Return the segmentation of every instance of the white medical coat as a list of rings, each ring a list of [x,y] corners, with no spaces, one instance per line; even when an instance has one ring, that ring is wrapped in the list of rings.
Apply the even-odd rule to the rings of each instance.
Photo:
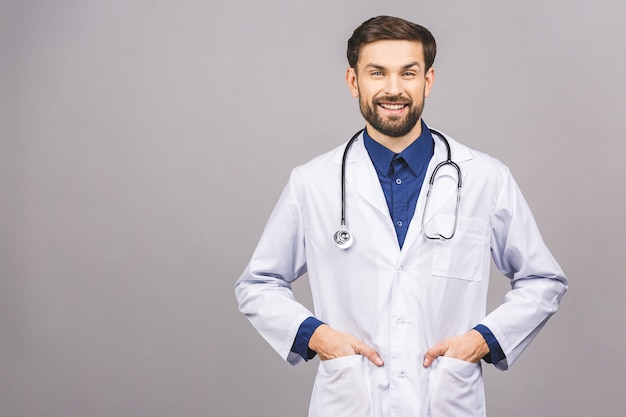
[[[444,339],[465,333],[479,323],[489,327],[507,357],[495,366],[505,370],[514,362],[557,308],[568,285],[564,274],[544,243],[529,208],[508,169],[498,161],[448,138],[454,161],[461,167],[463,184],[458,226],[454,237],[447,242],[425,239],[421,226],[428,183],[422,188],[404,245],[400,249],[381,185],[361,137],[349,151],[346,168],[346,223],[356,241],[348,250],[339,249],[331,238],[339,226],[341,207],[341,162],[345,144],[294,170],[268,222],[251,260],[235,286],[240,309],[275,350],[292,365],[298,363],[302,357],[290,351],[300,324],[309,316],[315,316],[337,330],[350,333],[375,349],[386,364],[379,368],[360,355],[320,361],[310,404],[310,416],[328,417],[429,416],[484,416],[485,407],[481,365],[441,356],[427,369],[422,364],[426,350]],[[456,179],[444,168],[438,176],[437,188],[432,194],[425,220],[430,225],[434,221],[447,228],[453,217],[438,212],[456,196]],[[511,288],[498,308],[486,315],[490,254],[499,270],[510,279]],[[295,299],[289,284],[308,271],[315,313],[308,310]],[[446,146],[435,135],[435,153],[425,174],[428,179],[437,163],[446,159]]]

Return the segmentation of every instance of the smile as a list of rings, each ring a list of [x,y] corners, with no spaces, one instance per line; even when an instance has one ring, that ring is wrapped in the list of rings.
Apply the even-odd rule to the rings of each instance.
[[[398,114],[402,112],[410,106],[406,103],[402,104],[394,103],[378,103],[379,106],[384,110],[389,112],[398,113]]]
[[[404,108],[408,106],[408,104],[387,104],[381,103],[378,105],[387,110],[399,110]]]

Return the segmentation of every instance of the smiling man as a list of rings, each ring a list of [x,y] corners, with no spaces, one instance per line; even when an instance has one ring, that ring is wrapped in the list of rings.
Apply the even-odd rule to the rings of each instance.
[[[543,241],[531,213],[508,169],[500,162],[428,127],[422,119],[424,104],[434,85],[435,40],[426,28],[399,18],[378,16],[359,25],[348,42],[347,84],[365,119],[365,129],[334,150],[294,169],[249,263],[235,286],[240,309],[268,342],[291,365],[318,355],[320,360],[310,405],[310,416],[328,417],[429,416],[484,416],[486,412],[481,367],[482,360],[504,370],[511,366],[555,311],[568,286],[566,278]],[[499,307],[486,313],[490,258],[512,286]],[[315,310],[311,312],[296,300],[290,283],[308,271]]]
[[[372,138],[393,151],[400,152],[413,142],[420,135],[422,127],[420,121],[425,99],[430,93],[434,80],[434,68],[426,66],[422,44],[413,41],[403,40],[389,40],[365,44],[360,51],[358,61],[348,68],[346,78],[353,97],[358,98],[361,111],[366,120],[367,131],[372,133]]]

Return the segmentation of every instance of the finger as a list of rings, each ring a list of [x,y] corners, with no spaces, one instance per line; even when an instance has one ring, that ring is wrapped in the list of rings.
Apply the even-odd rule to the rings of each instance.
[[[364,356],[370,360],[371,362],[380,367],[384,364],[382,360],[376,351],[368,346],[364,344],[355,347],[355,352]]]
[[[432,363],[436,357],[444,355],[446,350],[444,345],[440,344],[437,345],[428,349],[425,355],[423,365],[425,367],[429,367]]]

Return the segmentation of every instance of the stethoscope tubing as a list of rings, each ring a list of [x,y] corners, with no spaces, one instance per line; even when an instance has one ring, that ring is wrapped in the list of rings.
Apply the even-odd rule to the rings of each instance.
[[[450,144],[443,134],[433,129],[428,128],[432,134],[439,136],[446,146],[447,154],[447,159],[437,164],[434,169],[429,180],[429,184],[424,211],[425,213],[428,206],[429,197],[438,171],[445,165],[451,165],[457,172],[457,198],[455,212],[455,221],[452,233],[448,237],[439,233],[435,236],[431,236],[425,233],[424,234],[428,239],[437,240],[449,240],[454,236],[458,222],[459,208],[462,184],[462,177],[460,167],[452,159]],[[364,129],[361,129],[353,135],[347,143],[343,153],[341,171],[341,228],[334,233],[333,237],[334,241],[340,248],[345,249],[349,248],[353,242],[353,237],[346,227],[346,217],[345,178],[347,158],[350,149],[355,140],[363,133]],[[424,231],[424,216],[422,216],[422,228]]]
[[[451,159],[451,149],[450,145],[448,141],[442,133],[436,130],[429,128],[430,132],[440,137],[444,143],[446,147],[447,151],[447,160],[441,162],[437,164],[432,173],[429,181],[429,185],[433,185],[436,175],[437,171],[442,167],[446,165],[452,165],[456,169],[458,176],[458,182],[457,187],[460,188],[462,187],[462,180],[460,167]]]
[[[345,228],[345,182],[345,176],[346,168],[345,170],[347,160],[348,152],[351,147],[353,143],[361,134],[366,129],[361,129],[352,136],[345,147],[342,159],[341,178],[341,214],[341,224],[342,228]]]

